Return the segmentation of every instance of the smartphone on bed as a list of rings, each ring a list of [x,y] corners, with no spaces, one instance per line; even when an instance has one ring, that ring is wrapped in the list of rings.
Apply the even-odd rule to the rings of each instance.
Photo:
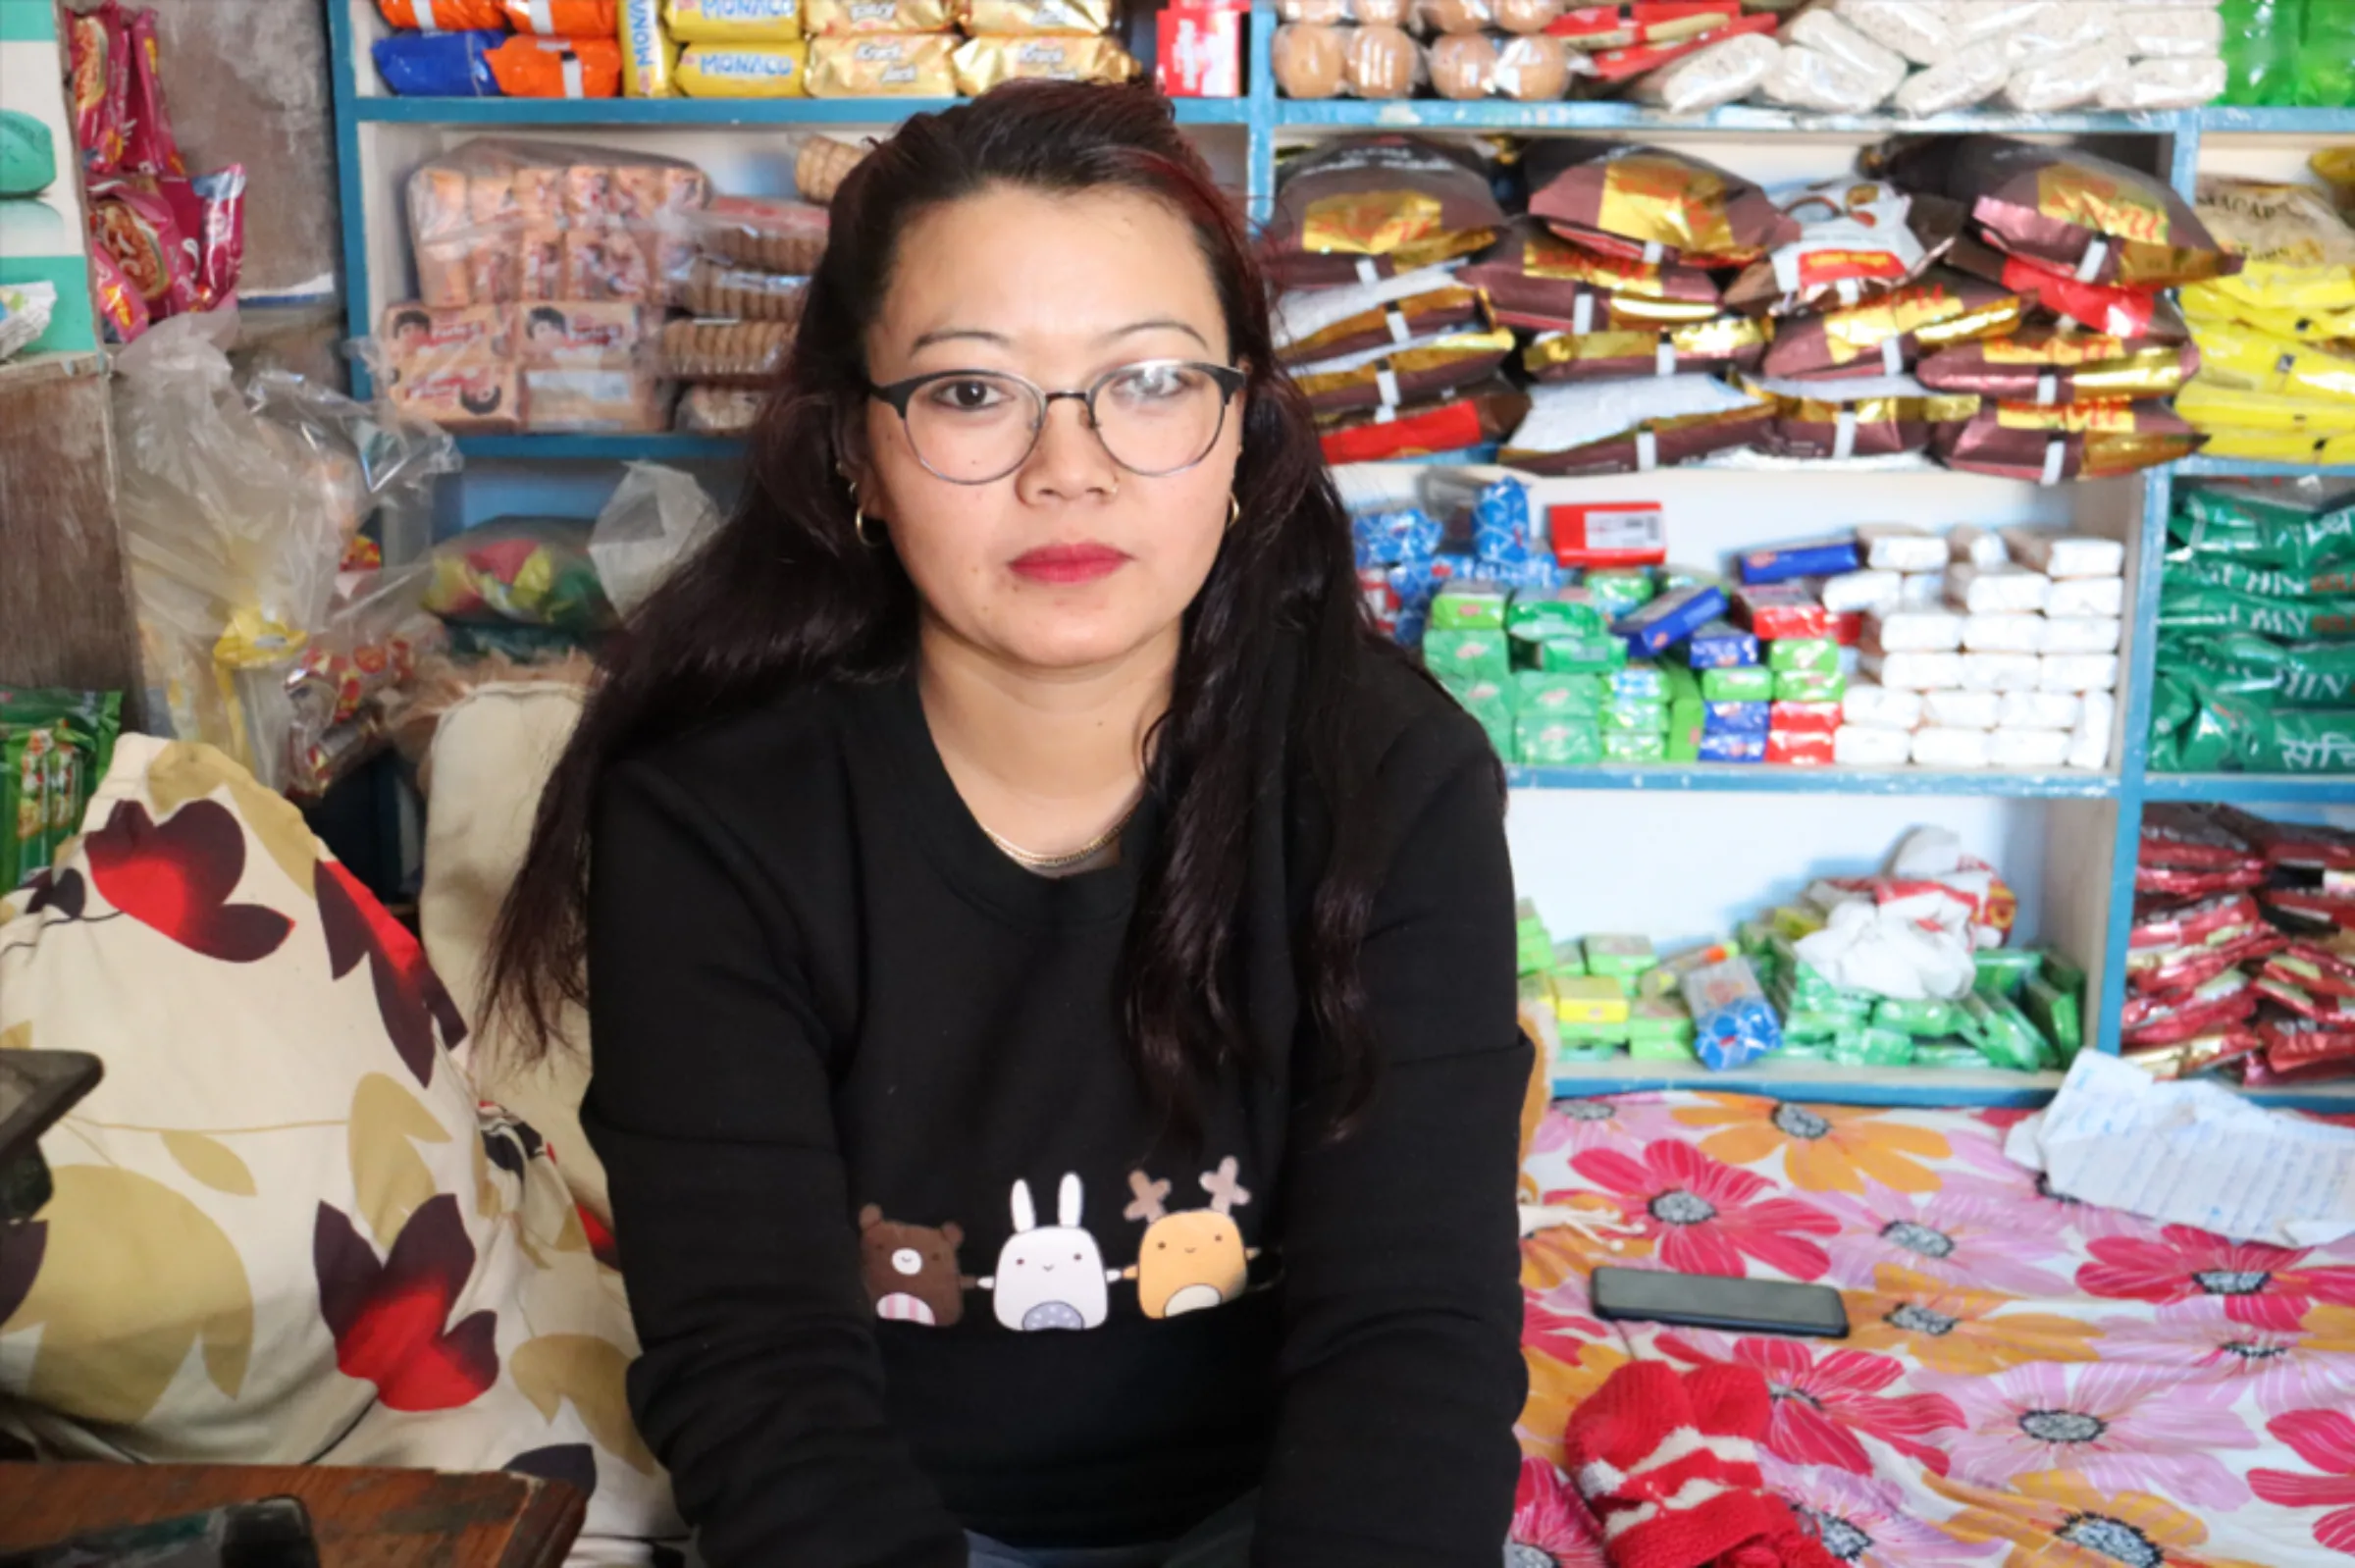
[[[1727,1331],[1845,1338],[1850,1331],[1844,1303],[1837,1291],[1821,1285],[1630,1269],[1604,1266],[1592,1271],[1591,1298],[1596,1317],[1607,1320],[1632,1320]]]

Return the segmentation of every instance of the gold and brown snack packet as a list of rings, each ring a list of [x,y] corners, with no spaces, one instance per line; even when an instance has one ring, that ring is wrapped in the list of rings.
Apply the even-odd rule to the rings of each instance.
[[[955,0],[805,0],[804,28],[812,37],[880,33],[913,33],[946,31],[955,27],[957,8]]]
[[[1323,414],[1377,407],[1399,407],[1439,397],[1450,390],[1488,379],[1497,371],[1516,344],[1509,329],[1453,333],[1401,345],[1309,363],[1292,369],[1292,380],[1308,400],[1312,411]]]
[[[1901,376],[1863,381],[1819,383],[1745,382],[1745,388],[1774,400],[1774,419],[1756,444],[1759,449],[1780,457],[1834,460],[1916,451],[1927,448],[1938,426],[1966,420],[1979,410],[1981,399],[1973,394],[1936,394],[1913,378]]]
[[[958,7],[958,25],[969,34],[1090,34],[1107,32],[1114,25],[1114,0],[962,0]]]
[[[1924,352],[2017,329],[2026,311],[2019,297],[1984,281],[1941,268],[1933,269],[1918,282],[1853,306],[1783,320],[1761,365],[1766,376],[1795,378],[1901,374]]]
[[[1699,267],[1744,266],[1801,235],[1800,224],[1780,211],[1758,185],[1700,159],[1643,144],[1565,139],[1533,144],[1526,156],[1530,213],[1566,237],[1595,248],[1651,264],[1680,262]]]
[[[2066,479],[2110,477],[2167,463],[2190,454],[2201,444],[2198,433],[2164,402],[2118,400],[2044,405],[2016,402],[1988,402],[1968,421],[1939,428],[1932,441],[1938,455],[1951,468],[2051,484]]]
[[[1719,314],[1718,289],[1708,274],[1697,268],[1648,264],[1595,251],[1558,236],[1534,220],[1519,217],[1475,260],[1458,271],[1459,281],[1486,290],[1500,322],[1541,330],[1589,331],[1609,327],[1679,324],[1708,320]]]
[[[2032,403],[2169,396],[2184,387],[2199,370],[2200,354],[2193,342],[2135,340],[2051,327],[2029,327],[2011,335],[1946,348],[1922,358],[1915,375],[1929,388]]]
[[[1770,328],[1759,318],[1722,316],[1700,322],[1661,328],[1543,334],[1524,349],[1522,366],[1533,379],[1543,383],[1673,375],[1690,372],[1754,368],[1767,348]]]
[[[1432,269],[1383,285],[1292,292],[1280,300],[1277,309],[1278,356],[1287,364],[1303,364],[1446,333],[1475,323],[1484,328],[1492,325],[1480,290],[1462,286],[1441,270]],[[1395,297],[1376,297],[1383,288],[1404,288],[1426,278],[1429,285]]]
[[[952,96],[958,92],[953,58],[960,39],[952,33],[864,33],[821,37],[811,40],[809,91],[812,97],[851,97],[884,95]]]
[[[1139,63],[1110,37],[1095,35],[1049,34],[996,34],[972,36],[955,49],[953,60],[958,92],[974,97],[1007,80],[1041,79],[1118,83],[1133,79],[1140,70]]]
[[[1486,161],[1469,151],[1395,132],[1338,140],[1287,161],[1282,171],[1265,241],[1267,265],[1280,287],[1318,287],[1385,278],[1471,253],[1488,246],[1506,220],[1490,186]]]

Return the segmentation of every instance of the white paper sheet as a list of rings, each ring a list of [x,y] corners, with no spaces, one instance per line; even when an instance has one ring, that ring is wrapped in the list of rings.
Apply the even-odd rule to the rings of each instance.
[[[2053,1104],[2013,1127],[2005,1147],[2010,1159],[2046,1173],[2051,1188],[2067,1196],[2172,1224],[2188,1225],[2228,1236],[2298,1247],[2320,1246],[2355,1231],[2355,1132],[2262,1108],[2213,1083],[2161,1081],[2115,1058],[2088,1051],[2079,1054]]]

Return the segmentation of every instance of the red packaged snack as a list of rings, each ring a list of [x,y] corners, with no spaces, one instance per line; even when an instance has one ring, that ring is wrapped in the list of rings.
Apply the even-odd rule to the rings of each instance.
[[[2258,975],[2253,984],[2261,994],[2301,1017],[2339,1030],[2355,1031],[2355,999],[2331,995],[2317,995],[2292,982],[2274,973],[2270,967]]]
[[[2336,870],[2355,869],[2355,832],[2327,825],[2272,821],[2226,807],[2214,807],[2208,811],[2212,818],[2246,839],[2272,864],[2304,869]]]
[[[1591,55],[1591,65],[1587,73],[1604,83],[1625,83],[1705,47],[1735,36],[1771,33],[1777,25],[1771,15],[1744,17],[1674,41],[1657,41],[1617,48],[1602,49]]]
[[[2175,993],[2202,985],[2227,970],[2276,952],[2288,939],[2268,927],[2261,927],[2211,947],[2192,946],[2139,955],[2129,963],[2128,980],[2137,991],[2152,995]]]
[[[619,22],[616,0],[497,0],[505,22],[517,31],[543,36],[579,38],[590,37],[618,38]]]
[[[196,298],[195,243],[183,234],[170,198],[153,182],[142,177],[106,177],[89,183],[92,235],[110,252],[146,304],[151,318],[171,315],[190,309]]]
[[[134,340],[151,325],[152,318],[141,295],[107,249],[102,246],[93,249],[90,254],[93,290],[99,314],[115,342],[126,344]]]
[[[131,57],[130,34],[119,6],[110,1],[95,11],[72,15],[70,43],[71,75],[76,139],[82,155],[85,174],[109,175],[121,167],[127,149],[130,109]]]
[[[2229,891],[2253,889],[2264,884],[2267,872],[2262,862],[2251,867],[2200,871],[2169,866],[2138,865],[2135,877],[2135,890],[2139,893],[2163,894],[2174,897],[2197,898]]]
[[[2177,341],[2189,337],[2188,330],[2173,306],[2158,290],[2084,283],[2026,259],[2006,254],[1965,235],[1957,239],[1945,256],[1946,264],[1963,273],[2001,287],[2082,330],[2131,340],[2162,338]]]
[[[1457,451],[1498,440],[1525,416],[1528,406],[1527,394],[1497,379],[1440,403],[1397,410],[1391,419],[1378,417],[1386,410],[1337,416],[1320,422],[1320,445],[1327,462],[1334,464],[1412,457]]]
[[[2264,1042],[2257,1030],[2243,1025],[2232,1025],[2212,1033],[2204,1034],[2167,1044],[2123,1051],[2122,1059],[2163,1079],[2179,1078],[2233,1064],[2262,1049]]]
[[[1686,41],[1733,24],[1741,14],[1741,0],[1639,0],[1635,3],[1600,5],[1574,5],[1546,26],[1545,32],[1569,40],[1579,49],[1591,52]]]
[[[1663,508],[1656,501],[1564,503],[1547,509],[1549,536],[1557,563],[1568,568],[1620,568],[1664,564],[1666,557]]]
[[[2130,964],[2141,950],[2217,945],[2252,931],[2263,921],[2255,900],[2246,894],[2231,894],[2189,904],[2156,904],[2137,909],[2130,932]]]
[[[2141,866],[2168,866],[2209,870],[2241,868],[2254,862],[2263,864],[2250,843],[2194,807],[2170,803],[2153,803],[2145,807],[2141,823],[2137,859]]]
[[[549,38],[518,34],[487,53],[485,58],[502,93],[511,97],[589,99],[617,97],[620,93],[622,58],[618,38],[578,37]]]
[[[2321,889],[2266,888],[2256,895],[2270,914],[2281,918],[2294,930],[2319,931],[2355,928],[2355,894],[2333,894]]]
[[[1829,634],[1836,645],[1843,647],[1859,647],[1862,641],[1864,622],[1864,614],[1859,611],[1832,613]]]
[[[1800,732],[1770,729],[1767,738],[1766,762],[1793,765],[1831,765],[1835,759],[1834,736],[1829,732]]]
[[[2263,974],[2294,985],[2311,994],[2355,999],[2355,962],[2313,943],[2292,942],[2268,960]]]
[[[233,296],[239,281],[244,243],[244,206],[247,179],[242,165],[231,165],[222,170],[193,178],[188,183],[200,206],[196,290],[198,309],[212,310]]]
[[[2190,1039],[2247,1019],[2256,1010],[2259,999],[2246,977],[2235,970],[2220,975],[2192,991],[2169,993],[2164,996],[2130,996],[2121,1010],[2121,1043],[2127,1045],[2161,1045]]]
[[[1168,97],[1241,97],[1244,11],[1241,7],[1171,5],[1161,11],[1157,20],[1156,86]]]
[[[1734,596],[1734,620],[1762,640],[1828,638],[1832,625],[1832,613],[1821,604],[1817,590],[1804,581],[1746,586]]]
[[[2334,1076],[2355,1071],[2355,1029],[2329,1026],[2311,1019],[2269,1017],[2257,1023],[2256,1030],[2264,1046],[2264,1063],[2270,1073],[2286,1077]],[[2250,1082],[2262,1081],[2252,1075]]]
[[[1843,704],[1836,702],[1777,701],[1771,704],[1769,713],[1769,738],[1778,733],[1831,735],[1840,727]]]
[[[128,34],[130,61],[128,121],[123,168],[131,171],[159,176],[185,176],[186,170],[166,106],[161,79],[160,53],[154,11],[142,10],[129,15]]]
[[[1358,574],[1360,589],[1373,621],[1385,635],[1396,636],[1402,604],[1390,578],[1390,567],[1376,565],[1359,567]]]

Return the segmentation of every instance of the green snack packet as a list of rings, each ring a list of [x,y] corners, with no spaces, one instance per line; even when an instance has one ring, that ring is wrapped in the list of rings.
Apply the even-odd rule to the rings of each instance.
[[[1657,966],[1658,958],[1648,938],[1639,934],[1596,934],[1584,937],[1582,947],[1589,974],[1632,977]]]
[[[2158,625],[2162,634],[2180,631],[2199,632],[2249,631],[2279,639],[2296,641],[2355,636],[2355,605],[2344,600],[2296,601],[2264,597],[2199,582],[2191,572],[2171,571],[2163,584]]]
[[[1974,989],[1984,996],[2015,997],[2021,982],[2040,967],[2043,959],[2036,951],[2024,949],[1994,948],[1977,950],[1973,956],[1975,970]]]
[[[1565,1044],[1573,1042],[1586,1045],[1608,1045],[1624,1047],[1630,1042],[1631,1022],[1623,1020],[1615,1022],[1560,1022],[1558,1026],[1561,1038]]]
[[[2024,1015],[2006,999],[1982,997],[1974,991],[1963,998],[1962,1005],[1968,1018],[1969,1032],[1982,1054],[1995,1066],[2015,1071],[2035,1071],[2053,1065],[2044,1038]]]
[[[1612,697],[1619,700],[1668,703],[1671,697],[1663,667],[1651,661],[1632,661],[1609,676],[1609,686]]]
[[[2242,765],[2250,771],[2300,774],[2340,774],[2355,772],[2355,709],[2283,709],[2274,714],[2271,729],[2258,735],[2241,751]]]
[[[2085,1044],[2077,993],[2063,990],[2039,975],[2031,975],[2022,987],[2021,1003],[2027,1016],[2057,1050],[2064,1064],[2073,1059]]]
[[[1758,919],[1750,919],[1739,922],[1735,929],[1735,940],[1740,953],[1754,960],[1758,957],[1772,952],[1776,933],[1769,921]]]
[[[1694,1050],[1695,1028],[1692,1018],[1680,1002],[1664,999],[1639,1001],[1632,1011],[1629,1026],[1631,1055],[1640,1059],[1687,1061],[1696,1059]]]
[[[1506,612],[1505,625],[1509,631],[1537,636],[1564,635],[1598,638],[1609,635],[1608,620],[1591,593],[1583,587],[1564,587],[1549,591],[1516,590]]]
[[[1527,765],[1588,765],[1603,760],[1602,733],[1594,719],[1587,715],[1524,714],[1517,717],[1515,727],[1518,760]]]
[[[2176,506],[2169,526],[2171,543],[2200,555],[2306,574],[2338,562],[2355,561],[2355,507],[2335,502],[2311,505],[2288,494],[2270,495],[2244,490],[2186,487],[2176,492]]]
[[[1792,1038],[1786,1034],[1784,1046],[1777,1055],[1784,1061],[1829,1063],[1832,1059],[1832,1043],[1829,1038],[1801,1040]]]
[[[1554,945],[1533,900],[1523,899],[1516,902],[1517,972],[1524,976],[1547,973],[1552,967]]]
[[[1843,1029],[1834,1038],[1829,1059],[1836,1064],[1855,1066],[1906,1066],[1916,1060],[1916,1042],[1911,1034],[1900,1029],[1875,1026]]]
[[[2084,993],[2088,978],[2084,968],[2056,948],[2048,944],[2033,949],[2039,960],[2041,977],[2058,989],[2081,997]]]
[[[1830,638],[1785,638],[1766,643],[1766,667],[1778,674],[1793,672],[1836,672],[1839,667],[1839,646]]]
[[[1511,688],[1501,681],[1492,678],[1460,678],[1440,675],[1440,684],[1483,727],[1500,758],[1510,760],[1515,757],[1515,726]]]
[[[1659,763],[1668,760],[1668,736],[1663,733],[1643,733],[1620,730],[1605,730],[1602,734],[1603,760],[1613,763]]]
[[[1513,673],[1512,690],[1517,711],[1553,713],[1564,712],[1596,714],[1604,699],[1604,685],[1601,679],[1593,675],[1521,668]]]
[[[1773,695],[1776,702],[1838,702],[1844,698],[1848,683],[1846,675],[1835,669],[1827,672],[1811,671],[1778,672],[1773,677]]]
[[[1964,1024],[1964,1019],[1956,1004],[1940,1000],[1910,1000],[1882,999],[1873,1010],[1873,1023],[1883,1029],[1899,1031],[1910,1037],[1933,1037],[1953,1034]]]
[[[2342,567],[2315,572],[2287,572],[2223,558],[2206,558],[2189,549],[2171,551],[2167,559],[2167,580],[2192,582],[2267,598],[2292,600],[2339,598],[2355,592],[2355,572]]]
[[[1812,1011],[1842,1007],[1843,992],[1826,977],[1797,955],[1794,939],[1780,931],[1769,931],[1766,950],[1774,957],[1778,977],[1791,993],[1795,1005],[1804,1010]]]
[[[1776,697],[1776,680],[1774,672],[1762,666],[1708,669],[1700,673],[1700,683],[1703,699],[1709,703],[1770,702]]]
[[[1435,631],[1501,630],[1505,627],[1509,592],[1500,586],[1481,580],[1451,582],[1435,596],[1430,608],[1429,629]]]
[[[1925,1040],[1916,1043],[1914,1065],[1927,1068],[1951,1069],[1958,1068],[1984,1068],[1991,1065],[1975,1045],[1957,1040]]]
[[[1552,953],[1551,973],[1558,977],[1584,977],[1588,972],[1585,964],[1583,943],[1574,937],[1554,942]]]
[[[1631,698],[1620,697],[1606,702],[1598,709],[1599,726],[1606,732],[1617,730],[1664,736],[1669,728],[1668,705],[1660,699]]]
[[[2339,643],[2295,643],[2281,650],[2285,656],[2280,671],[2278,691],[2281,702],[2304,706],[2355,706],[2355,642]]]
[[[1664,760],[1673,763],[1699,762],[1703,722],[1698,711],[1687,715],[1684,704],[1672,706],[1670,731],[1665,739]]]
[[[1615,622],[1630,611],[1648,602],[1657,595],[1657,589],[1649,573],[1643,571],[1589,570],[1585,575],[1582,584],[1610,622]]]
[[[1435,626],[1425,634],[1424,656],[1427,667],[1440,679],[1508,681],[1513,665],[1506,637],[1500,630],[1443,630]]]
[[[1675,661],[1654,666],[1660,670],[1665,689],[1664,695],[1671,705],[1672,716],[1676,706],[1689,704],[1694,705],[1698,716],[1700,706],[1704,700],[1699,675],[1687,665]]]
[[[46,816],[40,783],[40,756],[33,749],[34,728],[23,725],[0,725],[0,894],[14,889],[35,868],[27,864],[27,858],[45,832]]]
[[[1607,635],[1599,637],[1550,634],[1539,637],[1514,633],[1511,646],[1511,656],[1520,667],[1554,672],[1608,675],[1628,663],[1628,653],[1624,641]]]

